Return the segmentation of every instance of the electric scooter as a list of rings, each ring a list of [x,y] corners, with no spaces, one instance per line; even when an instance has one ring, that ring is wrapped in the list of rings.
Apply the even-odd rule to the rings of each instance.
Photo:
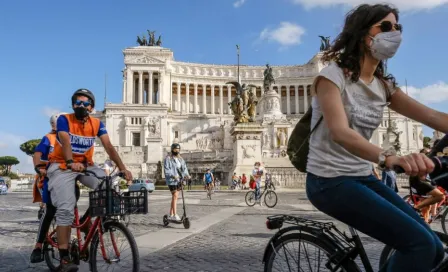
[[[184,189],[183,191],[184,185],[184,180],[183,178],[179,181],[181,190],[183,205],[183,214],[180,221],[170,219],[169,215],[164,215],[163,219],[163,223],[165,227],[168,226],[169,223],[182,224],[186,230],[190,228],[190,222],[188,217],[187,217],[185,204],[184,193]],[[178,169],[179,175],[180,176],[182,176],[179,171]]]

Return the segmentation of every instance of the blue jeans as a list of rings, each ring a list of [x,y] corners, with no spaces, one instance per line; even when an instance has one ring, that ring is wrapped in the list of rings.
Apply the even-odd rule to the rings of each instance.
[[[261,192],[260,187],[261,189],[261,184],[260,182],[256,182],[255,193],[255,200],[259,200]]]
[[[307,177],[306,188],[307,195],[312,204],[321,211],[348,225],[396,249],[396,253],[391,258],[387,270],[391,272],[428,272],[444,258],[444,249],[440,240],[429,227],[411,207],[400,198],[395,192],[373,176],[359,177],[342,176],[333,178],[325,178],[308,173]]]

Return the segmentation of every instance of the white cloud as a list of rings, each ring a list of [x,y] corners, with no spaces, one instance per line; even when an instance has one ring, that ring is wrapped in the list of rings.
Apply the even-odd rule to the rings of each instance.
[[[294,45],[297,45],[301,43],[301,38],[305,33],[305,29],[301,26],[297,24],[289,22],[281,22],[277,28],[272,29],[268,27],[266,28],[260,33],[259,38],[263,40],[273,41],[279,43],[282,47],[286,47]]]
[[[381,1],[375,0],[291,0],[292,3],[303,5],[307,9],[318,7],[328,7],[342,5],[353,7],[364,3],[371,4],[381,3]],[[400,9],[400,11],[404,11],[427,10],[435,8],[444,5],[448,4],[448,0],[428,0],[424,1],[410,0],[389,0],[388,3],[393,5]]]
[[[60,110],[55,108],[49,107],[44,107],[43,110],[44,115],[48,117],[50,117],[54,114],[61,112]]]
[[[422,103],[427,104],[438,103],[448,101],[448,84],[441,81],[434,84],[426,86],[422,88],[418,88],[411,86],[407,88],[408,94],[415,99]],[[406,89],[402,87],[402,90],[405,91]]]
[[[246,1],[247,0],[238,0],[234,2],[233,5],[235,8],[238,8],[243,5]]]

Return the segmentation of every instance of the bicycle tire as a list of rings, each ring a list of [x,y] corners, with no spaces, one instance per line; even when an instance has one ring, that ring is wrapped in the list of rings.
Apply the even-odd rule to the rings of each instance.
[[[133,262],[132,268],[132,272],[136,272],[140,271],[139,253],[137,245],[133,235],[127,227],[123,223],[115,221],[105,222],[104,226],[105,234],[112,228],[116,228],[121,230],[125,236],[129,243],[131,249]],[[90,266],[92,272],[98,272],[96,260],[97,252],[99,248],[99,235],[97,230],[90,246]]]
[[[267,207],[272,208],[276,206],[278,199],[277,195],[274,191],[270,190],[268,190],[264,195],[264,201]],[[268,202],[266,200],[268,196],[268,195],[272,195],[275,199],[275,200],[273,205],[268,205]]]
[[[309,242],[309,244],[312,244],[323,250],[326,256],[333,256],[338,250],[337,248],[327,243],[316,237],[306,233],[292,233],[283,236],[276,241],[274,245],[274,250],[270,250],[270,251],[267,257],[267,262],[265,262],[264,272],[272,272],[272,266],[273,266],[276,254],[283,246],[289,242],[296,241],[296,240]],[[351,259],[347,259],[341,266],[344,272],[357,272],[361,271],[355,262]],[[300,269],[293,269],[294,271],[298,271]],[[324,271],[328,271],[326,266]]]
[[[247,192],[245,196],[245,200],[246,204],[250,207],[254,206],[256,203],[255,199],[255,195],[254,191],[250,191],[248,192]],[[248,201],[253,200],[253,203],[251,203]]]
[[[448,235],[447,228],[445,224],[446,221],[444,221],[448,218],[446,218],[448,213],[448,208],[446,208],[441,218],[441,222],[443,233]]]
[[[56,251],[58,254],[58,250],[57,248],[53,248],[50,244],[45,241],[43,245],[44,254],[44,258],[48,268],[51,270],[49,271],[57,271],[58,267],[60,263],[60,260],[54,258],[50,252],[52,252]],[[56,264],[53,263],[52,260],[57,260]]]
[[[396,250],[387,245],[383,248],[383,249],[380,256],[379,265],[379,269],[381,269],[388,260],[390,257],[395,251]]]

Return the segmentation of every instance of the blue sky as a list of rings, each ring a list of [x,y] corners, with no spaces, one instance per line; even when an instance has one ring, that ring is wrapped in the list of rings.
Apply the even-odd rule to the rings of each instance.
[[[345,13],[354,5],[360,4],[359,0],[167,0],[160,1],[140,0],[127,1],[109,0],[45,1],[16,0],[0,2],[0,91],[3,101],[0,111],[2,118],[2,125],[0,129],[0,156],[9,155],[17,156],[22,163],[15,168],[24,171],[33,171],[30,159],[19,150],[20,143],[32,138],[40,138],[49,131],[49,116],[56,111],[70,112],[70,97],[74,90],[84,87],[95,92],[98,102],[98,109],[103,109],[104,78],[107,73],[108,102],[121,102],[121,72],[123,65],[122,49],[136,45],[136,37],[150,29],[162,35],[163,46],[172,49],[176,60],[205,63],[226,64],[236,63],[235,43],[241,45],[241,62],[245,64],[261,65],[267,62],[276,65],[305,63],[318,51],[320,44],[318,35],[335,37],[341,28]],[[407,79],[410,94],[431,107],[446,111],[448,97],[447,50],[448,0],[430,0],[424,1],[392,0],[401,10],[401,22],[404,26],[404,40],[398,53],[389,63],[389,69],[403,85]],[[431,130],[425,129],[425,135],[432,135]]]

